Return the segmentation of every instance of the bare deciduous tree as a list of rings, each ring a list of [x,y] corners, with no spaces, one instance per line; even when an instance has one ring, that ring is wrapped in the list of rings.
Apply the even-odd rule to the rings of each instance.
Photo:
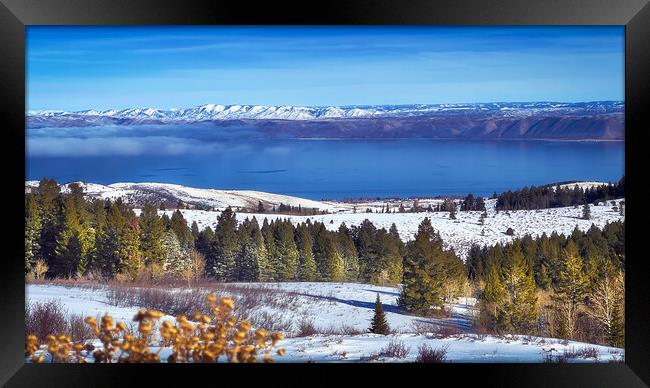
[[[205,260],[202,254],[195,250],[192,250],[189,254],[189,265],[182,271],[182,275],[183,279],[187,281],[189,287],[191,287],[192,282],[200,278],[204,272]]]
[[[587,314],[601,324],[606,334],[610,332],[615,319],[614,314],[614,308],[617,304],[620,310],[624,295],[624,277],[622,272],[617,273],[611,272],[596,283],[592,292],[587,299],[587,304],[590,308],[586,310]]]
[[[40,259],[38,260],[37,260],[33,268],[33,271],[35,279],[41,279],[49,269],[48,265],[42,260]]]

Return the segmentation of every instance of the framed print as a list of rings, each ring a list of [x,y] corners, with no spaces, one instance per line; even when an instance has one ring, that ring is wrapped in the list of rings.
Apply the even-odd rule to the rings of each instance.
[[[613,5],[587,1],[548,7],[512,2],[396,5],[389,2],[329,4],[316,14],[286,5],[246,9],[234,4],[172,3],[151,13],[147,2],[125,4],[61,1],[48,11],[34,3],[4,1],[2,30],[4,114],[10,147],[18,154],[7,160],[13,177],[7,191],[24,198],[24,207],[7,206],[7,212],[25,227],[7,242],[10,260],[6,260],[7,344],[3,357],[8,385],[115,383],[128,376],[164,379],[171,364],[202,364],[180,367],[191,377],[216,373],[233,382],[252,384],[257,380],[297,383],[320,370],[345,369],[361,381],[380,381],[413,373],[461,375],[500,385],[643,385],[648,382],[643,272],[639,226],[625,227],[642,213],[640,151],[647,94],[648,7],[643,1]],[[261,368],[259,375],[242,368]]]

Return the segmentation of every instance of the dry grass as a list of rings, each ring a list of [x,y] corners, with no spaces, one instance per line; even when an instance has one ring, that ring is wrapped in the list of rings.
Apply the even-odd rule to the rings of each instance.
[[[119,307],[139,307],[149,309],[153,309],[162,311],[169,315],[191,315],[198,311],[199,312],[205,311],[206,307],[204,301],[209,293],[208,290],[198,288],[176,290],[172,290],[155,287],[109,286],[106,292],[109,304]]]
[[[360,330],[348,324],[343,323],[337,326],[333,325],[326,327],[322,327],[316,328],[317,334],[326,335],[357,335],[366,333],[366,331]]]
[[[206,307],[203,301],[208,294],[214,294],[219,296],[232,295],[237,304],[233,313],[238,319],[250,321],[255,327],[267,327],[271,330],[288,331],[292,330],[292,322],[283,318],[279,312],[272,314],[259,310],[261,306],[281,311],[289,311],[298,305],[298,297],[296,293],[279,290],[272,287],[231,284],[206,283],[189,288],[182,285],[178,287],[162,287],[157,285],[137,286],[130,284],[114,284],[108,285],[106,290],[108,302],[112,305],[122,307],[136,307],[159,310],[169,315],[192,315],[196,312],[206,313]]]
[[[379,353],[379,357],[396,358],[401,359],[406,358],[410,351],[410,347],[406,347],[403,341],[391,340],[386,347],[381,349]]]
[[[297,337],[305,337],[317,334],[318,332],[314,324],[314,320],[306,317],[303,317],[298,324],[298,329],[295,335]]]
[[[426,344],[422,344],[422,345],[418,347],[418,355],[415,362],[418,363],[442,363],[446,361],[446,356],[448,347],[446,346],[439,348],[433,348]]]
[[[432,322],[420,321],[414,321],[412,325],[415,333],[420,335],[424,335],[430,339],[442,339],[451,337],[457,335],[462,334],[462,331],[458,328],[454,326],[449,325],[437,324]]]
[[[279,313],[274,313],[272,314],[264,311],[249,314],[247,320],[249,320],[253,327],[263,327],[267,329],[267,330],[283,332],[290,332],[293,327],[293,323],[290,319],[288,320],[283,318],[283,314]]]
[[[598,350],[594,347],[586,347],[577,349],[572,347],[572,348],[564,350],[563,358],[567,359],[573,359],[580,358],[587,359],[591,358],[597,360],[599,355]]]
[[[35,335],[39,341],[43,341],[50,333],[61,333],[71,337],[75,341],[87,340],[93,338],[93,334],[89,327],[84,323],[84,317],[77,314],[68,314],[62,305],[57,301],[48,301],[46,302],[39,302],[32,304],[26,304],[25,313],[25,333]]]
[[[68,333],[68,326],[66,318],[66,311],[60,303],[56,301],[49,301],[45,302],[27,303],[25,309],[25,333],[34,335],[41,341],[45,339],[49,334],[56,333]]]

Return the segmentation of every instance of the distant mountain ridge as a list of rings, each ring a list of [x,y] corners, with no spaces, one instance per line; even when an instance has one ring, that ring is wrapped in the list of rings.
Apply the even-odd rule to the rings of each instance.
[[[118,110],[87,110],[70,112],[64,111],[28,111],[29,118],[44,117],[54,118],[73,117],[109,117],[120,119],[174,121],[229,120],[251,119],[264,120],[319,120],[382,117],[418,116],[427,114],[461,112],[468,113],[501,111],[505,116],[528,114],[537,114],[544,112],[560,114],[599,113],[607,113],[623,109],[623,103],[614,101],[567,103],[553,102],[495,103],[443,104],[389,105],[367,106],[333,106],[319,107],[297,106],[235,105],[208,104],[185,109],[130,108]]]
[[[445,104],[304,107],[296,106],[230,105],[209,104],[185,109],[173,109],[133,108],[118,110],[88,110],[75,112],[57,111],[31,111],[25,116],[28,128],[181,124],[204,123],[214,123],[221,127],[227,127],[232,125],[249,126],[270,136],[286,136],[300,138],[411,138],[522,139],[611,140],[624,140],[624,103],[617,101],[597,101],[574,103],[547,102]]]

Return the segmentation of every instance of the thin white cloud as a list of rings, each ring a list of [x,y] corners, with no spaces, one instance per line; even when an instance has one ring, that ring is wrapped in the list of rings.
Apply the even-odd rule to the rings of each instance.
[[[150,155],[170,155],[195,154],[219,151],[223,151],[225,147],[217,143],[207,143],[192,139],[183,139],[171,137],[123,137],[101,138],[71,138],[38,137],[27,139],[27,157],[80,157],[118,155],[127,156]]]

